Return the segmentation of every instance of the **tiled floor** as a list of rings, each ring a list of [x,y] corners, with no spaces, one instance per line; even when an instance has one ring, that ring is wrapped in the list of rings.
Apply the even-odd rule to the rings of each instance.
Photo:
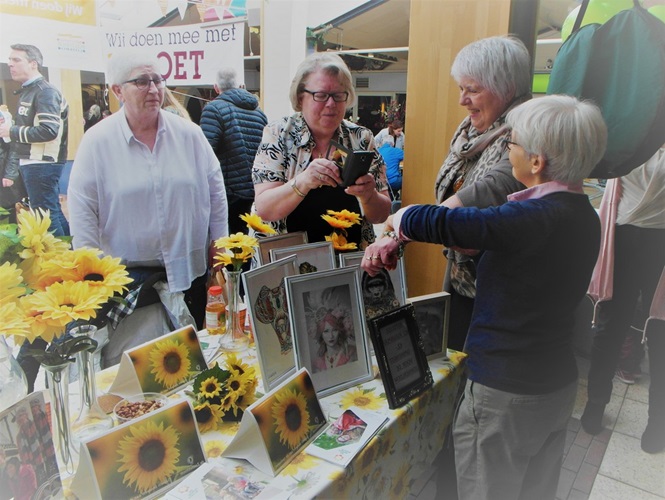
[[[665,499],[665,452],[652,455],[643,452],[640,447],[640,438],[646,424],[649,376],[645,374],[636,384],[629,386],[615,380],[612,398],[606,409],[603,423],[604,429],[598,436],[592,436],[581,430],[580,418],[586,402],[586,378],[589,362],[583,358],[578,358],[580,377],[577,399],[573,415],[569,423],[565,453],[556,500],[652,500]],[[430,470],[428,477],[411,486],[412,500],[456,500],[457,496],[446,487],[446,494],[437,494],[437,478],[443,477],[452,480],[450,460],[443,451]]]

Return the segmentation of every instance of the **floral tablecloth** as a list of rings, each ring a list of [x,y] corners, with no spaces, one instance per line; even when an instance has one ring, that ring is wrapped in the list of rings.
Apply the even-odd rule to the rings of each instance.
[[[448,357],[429,362],[434,381],[433,387],[401,408],[394,410],[389,409],[382,382],[375,365],[376,378],[368,382],[320,399],[322,407],[328,419],[335,419],[346,409],[353,406],[379,413],[388,417],[388,421],[377,434],[345,469],[302,452],[276,477],[268,476],[257,470],[246,461],[222,458],[221,454],[231,441],[238,430],[239,423],[226,423],[221,430],[202,434],[202,439],[209,462],[241,481],[254,484],[279,496],[294,498],[403,498],[407,496],[411,486],[433,462],[443,446],[446,430],[453,417],[455,399],[461,379],[466,355],[456,351],[448,351]],[[99,392],[105,392],[114,380],[117,366],[97,374]],[[260,373],[255,349],[251,348],[242,355],[243,361],[256,366],[256,372]]]

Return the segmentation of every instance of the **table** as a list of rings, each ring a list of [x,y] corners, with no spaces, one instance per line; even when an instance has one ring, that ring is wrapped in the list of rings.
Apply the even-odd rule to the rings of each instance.
[[[434,383],[432,388],[399,409],[389,410],[383,386],[374,362],[375,379],[319,400],[327,417],[336,418],[348,407],[355,406],[385,415],[390,420],[345,469],[304,453],[299,454],[280,474],[273,478],[258,471],[246,461],[223,458],[219,455],[228,445],[237,431],[239,423],[225,423],[221,430],[202,434],[202,439],[209,461],[229,473],[290,494],[289,498],[403,498],[408,495],[410,486],[433,462],[443,447],[447,427],[452,421],[456,397],[461,380],[466,357],[464,353],[448,350],[448,357],[429,361]],[[106,392],[114,380],[117,366],[97,374],[98,393]],[[256,367],[256,372],[260,374],[255,348],[251,348],[241,354],[242,360]]]

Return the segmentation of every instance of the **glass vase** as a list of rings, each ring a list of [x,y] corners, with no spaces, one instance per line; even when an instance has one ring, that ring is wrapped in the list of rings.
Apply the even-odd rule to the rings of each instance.
[[[42,365],[45,369],[50,399],[52,430],[54,444],[62,477],[69,477],[75,473],[78,460],[78,443],[74,439],[70,424],[69,405],[69,361],[58,365]]]
[[[240,305],[239,282],[242,271],[225,271],[226,279],[227,308],[226,310],[226,331],[220,341],[220,348],[225,351],[236,352],[246,350],[249,344],[249,340],[247,336],[244,332],[244,324],[241,324],[240,317]]]
[[[4,336],[0,334],[0,412],[6,409],[23,398],[27,395],[27,383],[25,375],[19,364],[13,356],[12,351],[6,341]]]
[[[72,429],[79,439],[83,440],[94,437],[113,427],[113,418],[104,412],[99,405],[97,400],[94,361],[95,356],[100,352],[103,346],[98,344],[94,351],[84,350],[76,353],[76,361],[78,369],[80,403],[78,416],[72,423]],[[84,336],[93,338],[97,330],[96,326],[88,324],[83,324],[70,329],[69,333],[74,337]]]

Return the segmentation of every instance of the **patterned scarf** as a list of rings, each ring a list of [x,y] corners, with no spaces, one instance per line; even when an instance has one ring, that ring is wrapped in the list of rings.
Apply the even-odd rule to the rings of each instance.
[[[438,173],[435,185],[435,195],[438,204],[442,203],[450,192],[449,187],[453,186],[452,193],[475,182],[483,177],[497,164],[504,154],[504,147],[502,138],[510,138],[510,131],[505,122],[506,115],[514,107],[529,99],[531,95],[526,95],[514,99],[502,114],[485,132],[481,133],[471,124],[470,116],[465,118],[456,131],[451,142],[450,151]],[[475,263],[471,257],[447,248],[444,252],[451,263],[449,277],[451,286],[456,292],[465,297],[474,298],[476,291],[475,284],[476,274]]]

